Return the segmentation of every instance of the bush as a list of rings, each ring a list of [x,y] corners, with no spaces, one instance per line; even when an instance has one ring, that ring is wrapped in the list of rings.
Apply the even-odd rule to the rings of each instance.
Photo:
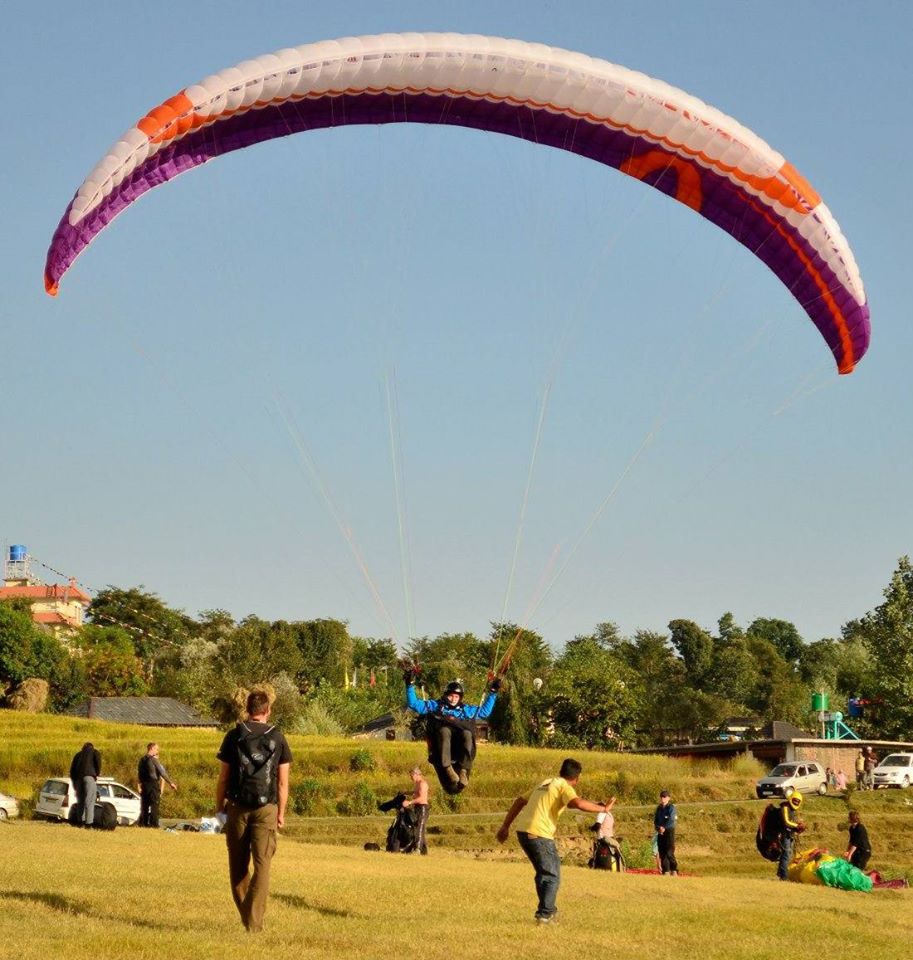
[[[362,748],[354,753],[350,758],[349,763],[350,770],[354,772],[359,772],[372,771],[376,769],[377,765],[376,759],[368,749]]]
[[[337,809],[339,813],[349,816],[365,816],[377,812],[377,797],[370,785],[363,781],[359,781],[355,786],[350,795],[338,802]]]
[[[649,869],[657,867],[652,848],[652,841],[646,841],[634,848],[626,839],[620,843],[626,866],[636,869]]]
[[[301,816],[313,815],[321,807],[322,803],[329,795],[329,790],[322,782],[314,778],[307,778],[295,784],[291,792],[291,805],[294,813]]]
[[[341,736],[344,732],[342,725],[332,716],[323,703],[313,700],[305,705],[291,732],[304,735],[333,736]]]

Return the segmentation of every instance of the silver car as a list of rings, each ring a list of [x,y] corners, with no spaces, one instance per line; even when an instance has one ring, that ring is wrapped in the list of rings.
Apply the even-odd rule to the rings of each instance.
[[[913,753],[895,753],[887,756],[876,766],[873,772],[875,789],[894,786],[904,789],[909,788],[913,779]]]
[[[41,787],[35,809],[35,818],[68,821],[77,802],[75,789],[68,777],[49,778]],[[140,797],[134,791],[110,778],[99,777],[97,781],[97,792],[96,803],[108,803],[116,809],[118,825],[132,825],[138,822],[140,813]]]
[[[803,794],[816,793],[823,795],[827,792],[826,770],[816,761],[798,761],[779,764],[765,777],[759,780],[756,785],[756,793],[759,798],[778,796],[786,798],[797,790]]]
[[[0,822],[20,816],[20,811],[18,801],[12,796],[0,793]]]

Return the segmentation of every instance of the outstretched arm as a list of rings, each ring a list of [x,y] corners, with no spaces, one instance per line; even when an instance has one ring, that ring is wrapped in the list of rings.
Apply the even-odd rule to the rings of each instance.
[[[481,720],[487,719],[493,711],[497,698],[497,694],[493,691],[489,691],[479,706],[470,706],[464,707],[465,714],[472,719]]]
[[[418,697],[414,684],[409,684],[406,688],[406,706],[421,716],[435,711],[438,704],[436,700],[422,700]]]
[[[590,801],[580,797],[575,797],[568,802],[568,807],[580,810],[586,812],[599,813],[608,811],[614,803],[614,798],[609,802],[598,803]]]

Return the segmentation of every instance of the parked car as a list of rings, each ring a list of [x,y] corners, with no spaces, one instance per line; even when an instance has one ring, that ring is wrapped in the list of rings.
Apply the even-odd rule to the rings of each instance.
[[[896,753],[889,755],[882,759],[873,771],[875,788],[894,786],[904,789],[909,788],[913,779],[913,753]]]
[[[756,785],[757,797],[762,798],[777,796],[788,797],[792,792],[827,794],[827,783],[825,769],[818,763],[811,760],[779,764],[765,777],[759,780]]]
[[[77,804],[76,790],[68,777],[55,777],[47,780],[41,788],[35,808],[35,817],[40,818],[67,821],[70,817],[72,808]],[[116,809],[118,825],[132,825],[138,823],[140,812],[140,796],[129,788],[109,778],[100,777],[97,781],[97,803],[108,803]]]
[[[0,822],[20,816],[20,811],[18,801],[12,796],[0,793]]]

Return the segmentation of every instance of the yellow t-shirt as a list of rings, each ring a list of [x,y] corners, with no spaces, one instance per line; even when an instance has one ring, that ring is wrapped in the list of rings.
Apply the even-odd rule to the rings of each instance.
[[[571,800],[577,797],[576,790],[562,777],[555,777],[543,782],[531,792],[524,807],[514,820],[513,826],[518,831],[527,833],[533,836],[549,839],[554,839],[558,820]]]

